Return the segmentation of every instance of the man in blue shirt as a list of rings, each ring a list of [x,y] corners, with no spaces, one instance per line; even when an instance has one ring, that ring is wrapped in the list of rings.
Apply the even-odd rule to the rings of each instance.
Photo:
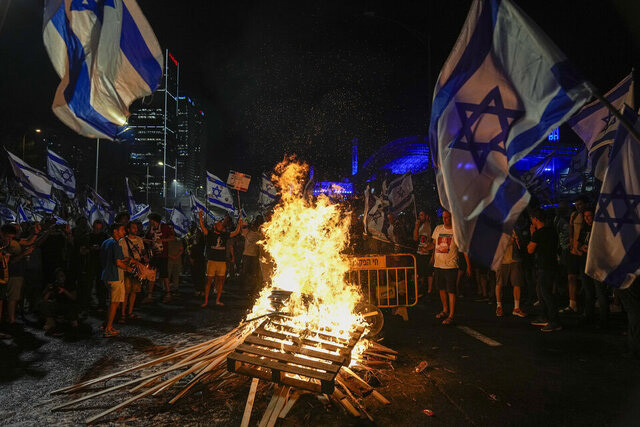
[[[111,226],[111,237],[103,242],[100,248],[100,259],[102,267],[102,273],[101,278],[103,282],[107,284],[110,289],[111,297],[111,303],[107,315],[107,319],[104,331],[104,337],[110,337],[118,335],[120,333],[112,327],[115,315],[119,304],[124,302],[125,295],[124,276],[125,271],[132,272],[133,270],[129,262],[129,258],[125,259],[121,247],[118,242],[125,234],[125,226],[122,224],[115,224]]]

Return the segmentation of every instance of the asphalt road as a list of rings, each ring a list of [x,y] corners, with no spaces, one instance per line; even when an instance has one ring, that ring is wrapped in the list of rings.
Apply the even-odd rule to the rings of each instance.
[[[606,331],[579,325],[577,318],[564,317],[564,331],[544,334],[523,319],[507,316],[498,320],[494,314],[495,306],[461,299],[458,304],[456,325],[443,327],[433,317],[439,310],[439,303],[430,300],[410,310],[408,323],[386,312],[382,343],[400,352],[393,370],[377,371],[380,392],[392,402],[390,406],[382,406],[369,396],[364,402],[378,425],[637,425],[640,418],[640,362],[623,358],[625,338],[623,313],[614,314],[612,328]],[[89,337],[73,341],[45,336],[40,330],[28,325],[11,340],[0,341],[0,425],[79,425],[88,417],[126,398],[126,394],[109,394],[76,410],[51,413],[50,408],[64,401],[65,397],[48,395],[52,390],[125,367],[226,332],[241,320],[250,303],[240,283],[229,283],[224,308],[201,309],[188,284],[172,303],[143,306],[140,311],[144,318],[121,327],[122,336],[105,340],[98,333],[99,317],[90,317],[88,322],[96,331]],[[106,419],[105,423],[139,425],[239,425],[249,383],[245,382],[232,391],[203,386],[174,406],[166,405],[167,396],[142,400]],[[361,425],[363,421],[344,414],[341,408],[327,407],[309,394],[299,401],[282,425]],[[253,419],[258,419],[268,403],[270,390],[261,390],[256,398]],[[424,359],[429,367],[420,374],[413,369]],[[432,410],[433,416],[425,415],[424,409]]]

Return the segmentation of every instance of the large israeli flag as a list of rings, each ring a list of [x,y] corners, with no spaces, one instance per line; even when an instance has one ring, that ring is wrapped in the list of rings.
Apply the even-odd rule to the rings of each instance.
[[[129,116],[128,106],[136,99],[150,94],[156,90],[161,79],[164,61],[161,49],[151,28],[135,0],[107,0],[103,1],[87,0],[46,0],[44,10],[43,38],[45,47],[61,82],[57,89],[52,108],[60,120],[80,134],[89,137],[115,139]]]
[[[261,179],[261,184],[260,191],[258,199],[258,205],[261,207],[265,207],[275,203],[277,196],[277,191],[275,187],[270,179],[267,174],[263,173]]]
[[[640,274],[640,141],[635,140],[624,127],[620,125],[611,149],[609,165],[605,175],[594,216],[594,221],[590,237],[585,271],[589,276],[619,288],[627,288]],[[640,121],[637,114],[630,108],[625,108],[623,114],[640,132]]]
[[[7,151],[9,161],[16,177],[23,189],[28,193],[33,196],[41,198],[50,198],[52,183],[44,173],[30,166],[18,157]]]
[[[590,154],[594,151],[605,145],[611,145],[618,129],[618,122],[616,118],[606,106],[601,101],[597,100],[585,106],[574,116],[567,121],[572,128],[581,138],[584,142]],[[633,93],[634,87],[632,75],[631,73],[619,83],[604,96],[617,110],[621,111],[624,104],[633,105]]]
[[[435,88],[430,125],[430,141],[437,172],[439,194],[442,205],[452,213],[455,240],[460,249],[478,262],[496,269],[500,265],[503,252],[516,220],[529,201],[530,196],[523,185],[509,170],[579,108],[592,95],[588,84],[577,75],[565,57],[526,15],[509,0],[475,0],[457,42],[442,69]]]
[[[207,209],[206,205],[195,196],[191,193],[190,197],[191,211],[193,216],[197,221],[199,216],[198,212],[201,211],[205,214],[205,221],[208,216],[214,223],[222,219],[222,218],[215,215],[208,209]]]
[[[216,176],[207,171],[207,194],[208,202],[214,206],[230,212],[234,212],[233,198],[229,189],[226,184]]]
[[[65,192],[70,199],[75,197],[76,182],[73,170],[69,164],[60,156],[48,148],[47,169],[49,177],[53,186],[54,187]]]

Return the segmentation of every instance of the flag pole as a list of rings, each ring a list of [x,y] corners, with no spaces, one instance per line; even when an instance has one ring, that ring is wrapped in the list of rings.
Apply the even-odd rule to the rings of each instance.
[[[640,134],[633,126],[606,98],[600,94],[594,86],[590,85],[590,89],[592,90],[593,94],[602,104],[606,106],[609,110],[633,137],[636,141],[636,142],[640,144]]]
[[[98,185],[99,167],[99,155],[100,139],[96,137],[96,155],[95,176],[95,183],[94,187],[97,193],[98,189]]]

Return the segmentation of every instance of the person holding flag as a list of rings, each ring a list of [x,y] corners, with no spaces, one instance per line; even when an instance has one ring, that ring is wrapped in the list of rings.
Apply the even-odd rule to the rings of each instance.
[[[224,221],[217,221],[211,230],[206,227],[203,218],[203,211],[198,211],[200,227],[206,239],[206,254],[208,260],[206,274],[207,279],[204,292],[204,302],[200,307],[205,307],[208,305],[209,295],[212,283],[215,278],[216,305],[221,306],[225,305],[220,301],[226,274],[226,246],[227,240],[240,234],[242,227],[243,220],[239,217],[236,229],[230,233],[224,230]],[[231,251],[231,262],[235,263],[235,255],[233,249]]]

